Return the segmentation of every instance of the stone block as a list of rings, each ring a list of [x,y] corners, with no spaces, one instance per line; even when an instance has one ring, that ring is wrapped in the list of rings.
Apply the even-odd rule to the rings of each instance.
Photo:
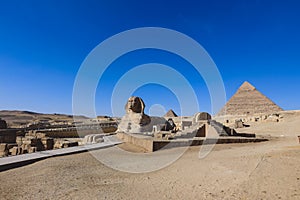
[[[244,126],[242,120],[236,120],[235,123],[235,128],[243,128]]]
[[[25,135],[25,137],[30,137],[31,135],[31,137],[35,136],[36,131],[35,130],[32,130],[28,131]]]
[[[78,142],[76,142],[64,141],[62,144],[62,148],[64,148],[78,146]]]
[[[0,146],[0,151],[5,151],[7,148],[7,143],[1,143]]]
[[[36,147],[37,149],[37,151],[41,151],[45,149],[43,144],[40,138],[33,138],[32,140],[31,138],[31,141],[30,145]]]
[[[121,133],[117,133],[117,135],[116,135],[119,139],[124,141],[138,146],[143,148],[148,152],[152,152],[153,150],[153,140],[149,139],[136,137],[134,134],[130,135],[132,134]]]
[[[196,133],[195,137],[206,137],[206,125],[205,124],[199,128],[198,129]]]
[[[29,148],[28,149],[28,153],[33,153],[37,151],[37,148],[35,147],[31,147]]]
[[[52,138],[42,138],[41,140],[45,150],[50,150],[54,148],[54,139]]]
[[[22,145],[23,141],[25,138],[21,136],[17,136],[16,138],[16,142],[18,145]]]
[[[46,137],[46,133],[38,132],[35,130],[30,130],[32,131],[28,131],[25,136],[27,137],[42,138]]]
[[[1,143],[0,146],[0,157],[4,156],[8,156],[9,152],[8,145],[5,143]]]
[[[54,145],[54,149],[57,149],[62,148],[61,145],[61,140],[60,142],[59,140],[55,142]]]
[[[154,133],[154,138],[161,139],[163,138],[163,136],[161,132],[157,132],[159,133]]]
[[[14,147],[9,150],[10,154],[14,156],[14,155],[18,155],[18,147]]]
[[[22,146],[18,146],[18,155],[19,155],[23,154],[23,150]]]
[[[31,148],[31,145],[29,144],[22,144],[21,148],[22,146],[22,154],[28,153],[30,148]]]
[[[14,147],[17,147],[19,145],[16,143],[8,143],[7,146],[8,149],[10,149]]]
[[[44,133],[38,132],[37,134],[36,132],[36,137],[39,138],[45,138],[46,137],[46,133]]]
[[[91,135],[86,135],[83,140],[83,143],[86,144],[93,144],[97,143],[104,142],[103,136],[104,138],[105,134],[89,134]]]

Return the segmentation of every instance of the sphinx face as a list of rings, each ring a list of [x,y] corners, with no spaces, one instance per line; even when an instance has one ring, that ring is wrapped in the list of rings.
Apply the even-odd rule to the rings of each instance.
[[[127,104],[126,109],[127,112],[142,113],[143,111],[143,106],[144,108],[142,100],[138,97],[130,97],[128,100]]]

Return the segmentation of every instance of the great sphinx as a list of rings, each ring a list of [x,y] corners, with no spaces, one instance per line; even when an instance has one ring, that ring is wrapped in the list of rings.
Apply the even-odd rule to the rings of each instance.
[[[117,132],[134,133],[151,133],[153,130],[153,126],[155,126],[160,130],[164,128],[165,130],[167,126],[170,127],[168,121],[161,117],[151,117],[147,115],[144,113],[145,105],[144,101],[139,97],[131,96],[133,97],[130,97],[125,105],[125,109],[126,113],[122,118],[120,123],[119,123]]]

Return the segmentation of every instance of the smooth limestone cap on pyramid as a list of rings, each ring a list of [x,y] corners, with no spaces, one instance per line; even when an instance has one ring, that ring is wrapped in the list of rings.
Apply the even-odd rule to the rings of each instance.
[[[261,93],[252,85],[249,82],[245,81],[240,87],[237,91],[230,99],[217,115],[217,116],[230,115],[247,115],[263,113],[272,113],[284,110],[278,106],[272,101],[264,95]]]

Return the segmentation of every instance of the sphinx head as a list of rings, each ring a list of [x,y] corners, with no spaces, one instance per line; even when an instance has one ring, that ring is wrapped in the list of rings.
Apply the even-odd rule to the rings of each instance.
[[[145,105],[143,101],[140,97],[137,97],[133,96],[129,98],[125,106],[126,113],[131,113],[129,112],[136,113],[144,113],[144,111]]]

